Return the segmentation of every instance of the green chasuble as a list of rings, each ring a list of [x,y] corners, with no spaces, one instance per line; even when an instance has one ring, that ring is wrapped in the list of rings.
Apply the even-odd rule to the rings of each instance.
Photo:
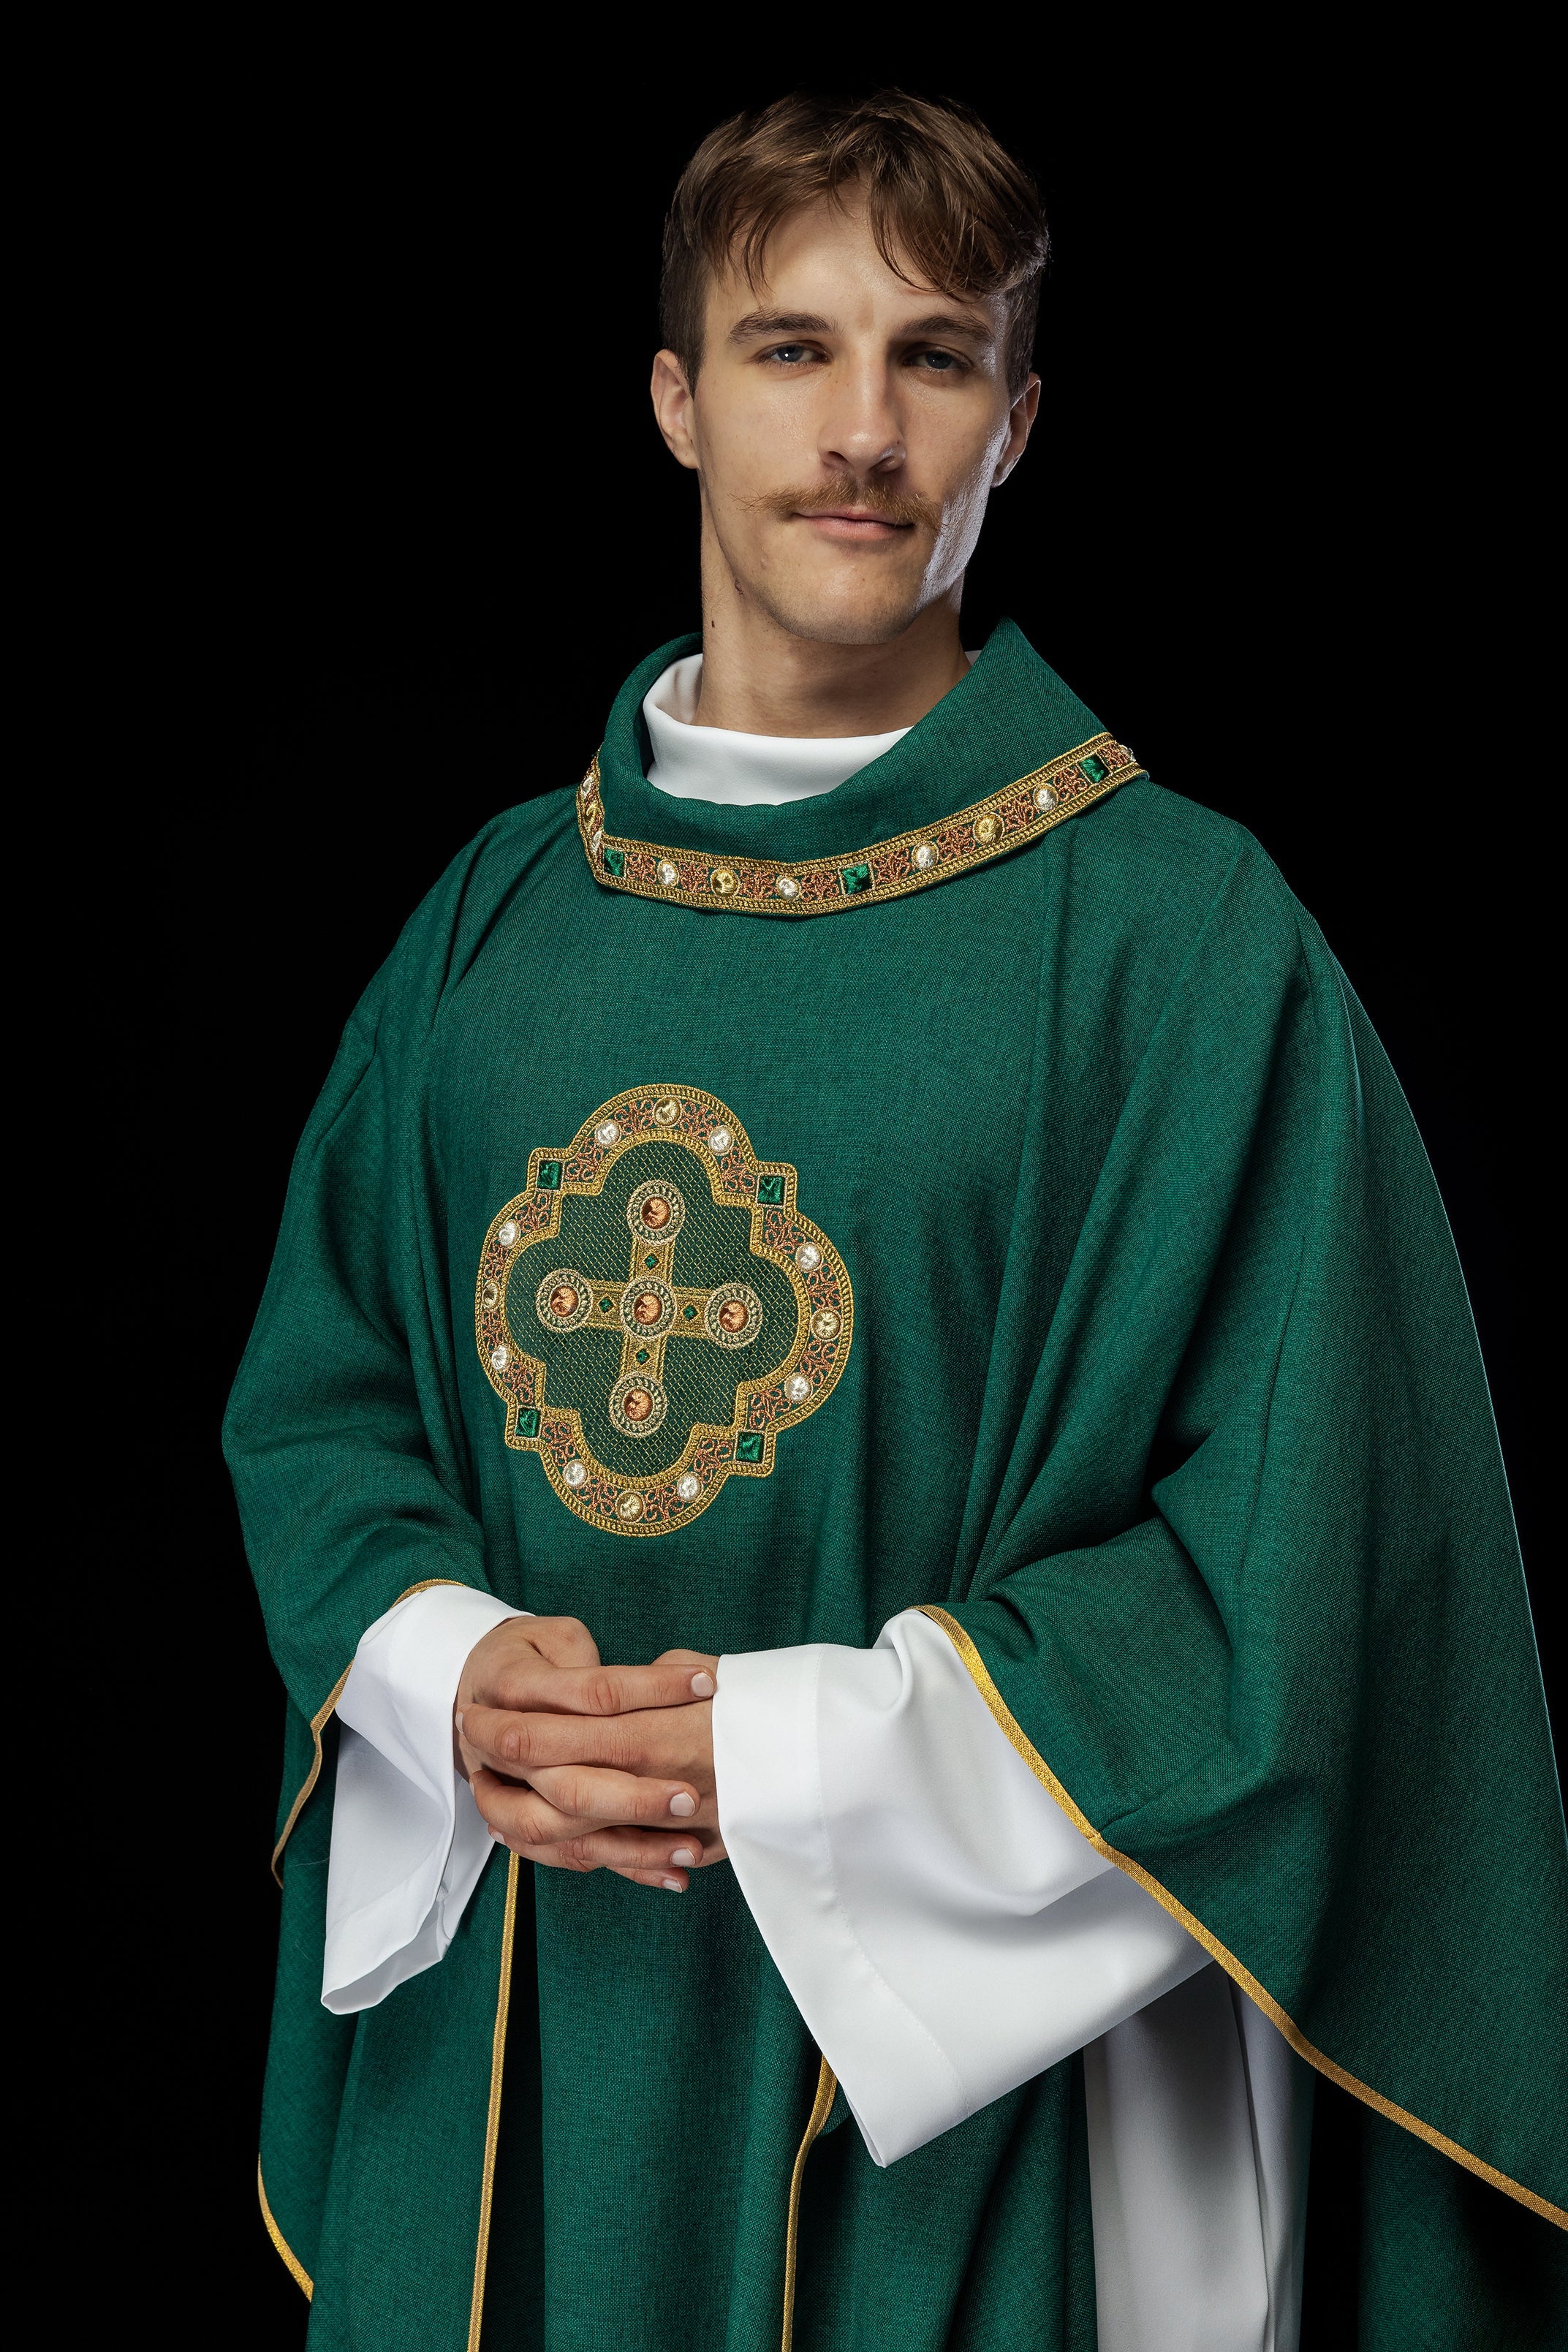
[[[1308,2339],[1396,2348],[1562,2343],[1568,1924],[1563,1822],[1505,1482],[1460,1274],[1424,1151],[1384,1055],[1320,934],[1243,830],[1157,787],[1007,624],[964,679],[894,748],[830,794],[776,809],[677,802],[647,785],[642,697],[690,641],[662,648],[626,684],[588,778],[497,818],[430,893],[354,1014],[295,1167],[277,1256],[231,1409],[227,1445],[288,1713],[280,1970],[261,2142],[264,2204],[278,2249],[309,2291],[314,2352],[1092,2352],[1095,2318],[1081,2073],[1057,2066],[883,2171],[873,2166],[724,1865],[675,1901],[622,1881],[491,1862],[444,1959],[353,2019],[319,2004],[335,1702],[363,1631],[404,1594],[443,1579],[587,1622],[607,1660],[873,1641],[894,1612],[923,1604],[946,1631],[1006,1733],[1076,1824],[1194,1933],[1335,2091],[1321,2090],[1308,2224]]]

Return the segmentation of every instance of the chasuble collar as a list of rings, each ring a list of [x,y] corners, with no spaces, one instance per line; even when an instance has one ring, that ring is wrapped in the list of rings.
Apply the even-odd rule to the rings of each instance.
[[[834,790],[899,740],[908,729],[837,738],[801,738],[765,735],[694,723],[704,661],[701,653],[673,663],[644,698],[641,709],[653,754],[647,770],[648,781],[662,795],[723,805],[785,805]]]
[[[701,649],[695,635],[664,646],[634,671],[616,699],[601,749],[577,796],[580,832],[597,881],[610,888],[716,910],[798,917],[905,895],[1017,849],[1143,772],[1130,751],[1111,735],[1033,650],[1014,623],[998,624],[967,673],[917,724],[831,793],[783,806],[728,806],[673,799],[650,786],[643,698],[671,663]]]

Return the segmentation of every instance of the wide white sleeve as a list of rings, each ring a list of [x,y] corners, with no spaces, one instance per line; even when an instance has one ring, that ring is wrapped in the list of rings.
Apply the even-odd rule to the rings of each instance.
[[[874,2162],[883,2166],[918,2147],[1116,2025],[1208,1964],[1205,1950],[1130,1878],[1103,1859],[1073,1826],[996,1724],[951,1643],[930,1620],[914,1610],[893,1619],[871,1651],[821,1643],[722,1658],[712,1723],[720,1829],[743,1893],[779,1972],[841,2085]]]
[[[322,2000],[329,2011],[347,2014],[374,2006],[402,1982],[442,1959],[495,1845],[454,1760],[452,1719],[462,1670],[474,1645],[498,1622],[525,1613],[470,1587],[440,1584],[403,1599],[365,1631],[337,1708],[340,1727],[329,1864]]]

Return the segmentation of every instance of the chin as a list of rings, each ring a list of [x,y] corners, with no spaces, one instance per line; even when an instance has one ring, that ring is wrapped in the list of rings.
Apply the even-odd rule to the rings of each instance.
[[[831,584],[803,580],[782,584],[772,580],[756,596],[773,620],[792,635],[815,642],[846,646],[874,646],[894,642],[909,628],[930,599],[925,582],[895,584],[880,579],[854,584],[841,580]]]

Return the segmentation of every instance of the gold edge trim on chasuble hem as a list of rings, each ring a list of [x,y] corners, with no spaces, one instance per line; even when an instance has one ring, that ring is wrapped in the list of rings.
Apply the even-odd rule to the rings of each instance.
[[[948,1635],[998,1726],[1037,1778],[1095,1851],[1140,1885],[1199,1943],[1268,2018],[1300,2057],[1332,2082],[1488,2183],[1560,2228],[1568,2230],[1568,2211],[1519,2183],[1357,2078],[1314,2046],[1251,1972],[1144,1867],[1111,1845],[1096,1830],[1017,1724],[991,1677],[980,1654],[965,1629],[938,1604],[916,1605]]]
[[[485,2290],[508,2018],[520,1857],[515,1853],[509,1857],[496,2021],[494,2029],[479,2221],[466,2352],[478,2352],[483,2325]]]
[[[277,2252],[308,2302],[313,2300],[313,2283],[285,2240],[271,2210],[265,2189],[261,2162],[258,2156],[256,2175],[257,2191],[262,2217],[269,2237]]]
[[[856,904],[881,903],[928,887],[1025,845],[1145,772],[1127,747],[1104,730],[988,796],[932,824],[848,853],[789,863],[664,846],[607,834],[598,756],[574,795],[580,838],[593,877],[603,887],[670,903],[795,919],[830,914]]]
[[[825,2058],[821,2058],[818,2083],[812,2107],[796,2156],[791,2177],[788,2215],[781,2352],[791,2352],[792,2344],[800,2206],[805,2165],[810,2150],[825,2124],[837,2090],[837,2079]]]
[[[319,1711],[309,1720],[314,1747],[312,1764],[292,1803],[271,1855],[271,1871],[276,1882],[281,1886],[280,1858],[302,1811],[315,1789],[323,1761],[322,1733],[339,1702],[352,1669],[353,1661],[343,1670]],[[388,1606],[392,1607],[417,1593],[442,1584],[458,1584],[460,1580],[434,1578],[413,1585]]]

